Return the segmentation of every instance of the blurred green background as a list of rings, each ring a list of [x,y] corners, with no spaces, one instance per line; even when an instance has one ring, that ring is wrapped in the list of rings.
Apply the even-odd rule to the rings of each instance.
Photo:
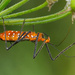
[[[70,58],[66,57],[63,55],[60,56],[57,60],[53,61],[50,58],[46,49],[46,48],[45,46],[35,59],[33,59],[34,45],[35,47],[34,43],[33,43],[29,41],[25,41],[21,42],[14,46],[8,51],[6,51],[5,46],[5,42],[1,40],[0,41],[0,75],[75,75],[75,58]],[[74,32],[75,34],[74,28],[75,30],[75,24],[71,25],[73,24],[71,22],[71,16],[72,15],[68,16],[62,19],[58,20],[54,22],[43,24],[35,25],[35,32],[44,32],[50,36],[51,40],[52,43],[57,44],[62,41],[65,36],[66,36],[69,26],[72,25],[73,26],[72,27],[69,34],[63,43],[58,47],[56,47],[60,50],[62,50],[69,45],[75,41],[75,36]],[[66,4],[65,0],[59,0],[59,2],[55,4],[52,8],[50,12],[48,12],[48,7],[46,7],[40,10],[26,15],[20,16],[20,18],[22,17],[26,18],[43,16],[45,15],[52,14],[59,11],[64,8],[65,4]],[[32,8],[37,6],[43,3],[46,0],[30,0],[30,1],[26,3],[26,4],[22,6],[18,9],[13,12],[16,12]],[[70,56],[73,55],[75,55],[75,48],[74,46],[67,51],[64,53]],[[6,26],[6,29],[9,30],[20,30],[21,28],[21,26]],[[49,47],[51,51],[53,57],[55,57],[59,52],[49,45]],[[23,31],[27,31],[31,30],[31,31],[33,30],[32,26],[24,26],[24,27]],[[7,8],[8,7],[20,1],[21,0],[13,0],[8,4]],[[5,31],[3,30],[3,26],[0,25],[0,32],[1,32]],[[37,43],[39,44],[38,47],[39,49],[39,47],[41,44],[42,43]],[[8,46],[10,45],[8,42]]]

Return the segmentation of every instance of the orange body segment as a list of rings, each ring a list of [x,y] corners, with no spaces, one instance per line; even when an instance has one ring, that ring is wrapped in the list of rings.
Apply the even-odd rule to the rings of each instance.
[[[9,41],[16,41],[20,35],[20,31],[16,31],[8,30],[10,31],[6,31],[6,40]],[[38,33],[32,32],[31,32],[24,38],[22,39],[24,40],[35,41],[37,37],[37,35]],[[46,39],[42,37],[43,33],[39,33],[39,38],[38,36],[38,41],[42,41],[46,40],[45,43],[51,42],[50,41],[50,37],[47,38],[49,39]],[[5,32],[1,33],[0,34],[0,39],[5,40]],[[23,30],[21,33],[21,36],[24,32]],[[22,38],[27,32],[21,37]]]

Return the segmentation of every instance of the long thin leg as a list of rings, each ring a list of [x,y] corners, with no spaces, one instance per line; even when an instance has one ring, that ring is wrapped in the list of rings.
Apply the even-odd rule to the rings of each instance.
[[[22,38],[18,40],[18,42],[22,41],[31,31],[28,31]]]
[[[52,43],[49,43],[54,49],[60,52],[60,50],[55,47]],[[69,57],[75,57],[75,56],[69,56],[63,53],[64,56]]]
[[[42,49],[45,44],[45,41],[44,41],[36,53],[35,56],[35,58]]]
[[[19,38],[13,44],[12,43],[10,47],[7,47],[7,40],[6,40],[6,28],[5,29],[4,18],[2,17],[3,21],[4,32],[5,32],[5,45],[7,50],[9,50],[13,46],[22,40],[30,33],[31,31],[27,32],[28,33],[24,32],[21,36],[19,36]],[[23,25],[24,25],[25,20],[24,20]],[[23,27],[21,28],[22,31]],[[25,33],[26,33],[26,34]],[[25,35],[24,34],[25,34]],[[24,36],[23,35],[24,35]],[[23,36],[23,37],[22,36]],[[22,38],[21,37],[22,37]],[[21,38],[21,39],[20,38]]]
[[[3,24],[5,36],[5,44],[7,50],[7,45],[6,34],[6,30],[4,22],[4,18],[2,16],[3,22]]]
[[[14,43],[13,43],[8,47],[5,48],[8,50],[13,46],[19,42],[20,42],[19,39],[27,32],[25,32],[20,36],[19,37]]]
[[[53,60],[55,59],[53,59],[48,47],[47,43],[45,43],[47,49],[50,57],[52,61]]]
[[[40,47],[37,51],[36,53],[36,51],[38,39],[38,35],[35,43],[35,46],[33,58],[35,58],[42,49],[45,44],[46,39],[45,41],[44,39],[44,41]],[[44,35],[43,36],[44,38]]]
[[[47,43],[45,44],[48,51],[49,55],[52,61],[53,60],[54,61],[55,60],[63,53],[67,50],[74,45],[75,45],[75,43],[73,43],[60,52],[55,58],[53,58],[49,50]]]
[[[61,51],[54,46],[57,46],[51,43],[49,43],[53,48],[60,52]],[[75,57],[75,56],[69,56],[63,53],[64,56],[69,57]],[[48,36],[45,32],[44,34],[48,37]],[[70,30],[70,26],[69,28],[68,32]]]
[[[18,38],[17,40],[18,40],[27,32],[23,32]]]
[[[38,40],[39,34],[38,32],[37,37],[35,43],[35,45],[33,57],[33,58],[37,57],[34,55],[36,55],[36,51]]]
[[[31,31],[28,32],[25,34],[25,32],[23,33],[24,36],[22,37],[22,35],[20,37],[22,37],[21,39],[20,38],[15,41],[11,46],[6,48],[8,51],[11,47],[20,42],[20,41],[23,40]],[[24,34],[25,34],[25,35]]]

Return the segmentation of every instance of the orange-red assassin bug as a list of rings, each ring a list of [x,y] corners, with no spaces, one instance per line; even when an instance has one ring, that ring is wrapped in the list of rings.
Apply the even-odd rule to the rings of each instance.
[[[35,45],[33,57],[34,59],[43,47],[45,44],[47,49],[47,50],[51,59],[51,60],[55,60],[57,58],[64,52],[75,44],[75,43],[72,44],[63,50],[54,58],[52,56],[48,47],[47,43],[48,43],[56,49],[50,42],[50,38],[47,34],[43,33],[38,33],[40,32],[36,33],[31,31],[26,32],[22,31],[24,23],[25,23],[25,19],[22,26],[21,31],[11,31],[13,30],[6,31],[5,24],[4,25],[4,20],[2,17],[3,21],[4,31],[3,33],[0,33],[0,39],[4,40],[5,41],[6,49],[8,50],[13,46],[23,40],[28,40],[36,43],[35,44]],[[38,50],[36,54],[37,42],[40,42],[38,41],[43,41],[43,43]],[[7,41],[10,41],[8,42],[14,41],[14,43],[10,45],[12,46],[8,47],[7,46]],[[43,36],[46,35],[48,38],[47,39]],[[63,54],[66,56],[68,55]],[[58,48],[57,50],[59,51]],[[72,57],[74,57],[73,55]]]

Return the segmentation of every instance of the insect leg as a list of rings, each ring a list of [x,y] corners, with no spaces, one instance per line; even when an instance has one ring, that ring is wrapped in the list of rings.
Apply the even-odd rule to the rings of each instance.
[[[55,58],[53,58],[49,50],[47,43],[45,44],[48,51],[49,55],[52,61],[53,60],[54,61],[55,60],[63,53],[67,50],[74,45],[75,45],[75,43],[73,43],[60,52]]]
[[[35,58],[38,54],[42,49],[45,44],[45,40],[40,47],[35,55]]]
[[[31,31],[28,31],[22,38],[17,41],[19,42],[25,38]]]
[[[11,47],[20,42],[20,41],[23,40],[23,38],[25,38],[31,31],[28,32],[27,33],[25,32],[10,47],[7,47],[6,49],[9,50]],[[26,34],[25,33],[26,33]],[[24,34],[25,34],[25,35]],[[23,35],[24,35],[24,36]],[[23,36],[23,37],[22,37]],[[22,37],[22,38],[21,37]],[[20,38],[21,38],[21,39]]]
[[[7,47],[7,40],[6,40],[6,28],[5,29],[4,18],[2,17],[3,21],[4,32],[5,32],[5,46],[6,46],[6,48],[8,51],[10,48],[22,40],[24,38],[32,31],[27,32],[27,33],[25,32],[21,36],[19,36],[19,38],[13,44],[12,43],[10,47]],[[24,25],[25,22],[25,20],[24,20],[23,25]],[[25,33],[26,33],[26,34]],[[24,34],[25,34],[25,35]],[[24,36],[23,36],[24,35]],[[23,37],[22,36],[23,36]],[[22,37],[22,38],[21,37]],[[21,38],[21,39],[20,39]]]
[[[19,37],[18,40],[16,40],[13,44],[12,43],[10,47],[7,47],[7,43],[6,36],[6,28],[4,22],[4,18],[2,16],[3,22],[3,24],[5,36],[5,45],[7,50],[8,50],[14,45],[17,43],[18,43],[18,41],[25,33],[25,32],[22,34],[23,35]]]
[[[38,40],[39,34],[38,32],[37,37],[35,43],[35,45],[33,57],[34,59],[36,56],[36,51]]]
[[[4,18],[2,16],[3,22],[3,24],[5,36],[5,44],[7,50],[7,45],[6,34],[6,28],[4,22]]]
[[[54,60],[48,47],[47,43],[45,43],[47,49],[50,57],[52,61],[53,60]]]
[[[35,43],[35,46],[33,58],[35,58],[42,49],[45,44],[46,39],[45,41],[44,39],[44,41],[36,53],[36,49],[37,45],[38,38],[38,36]],[[44,38],[44,35],[43,36]]]
[[[60,52],[61,51],[54,46],[57,46],[49,42],[50,45],[55,49]],[[69,57],[75,57],[75,56],[69,56],[63,53],[64,56]],[[48,36],[45,32],[44,34],[48,37]],[[47,47],[48,49],[48,46]]]

